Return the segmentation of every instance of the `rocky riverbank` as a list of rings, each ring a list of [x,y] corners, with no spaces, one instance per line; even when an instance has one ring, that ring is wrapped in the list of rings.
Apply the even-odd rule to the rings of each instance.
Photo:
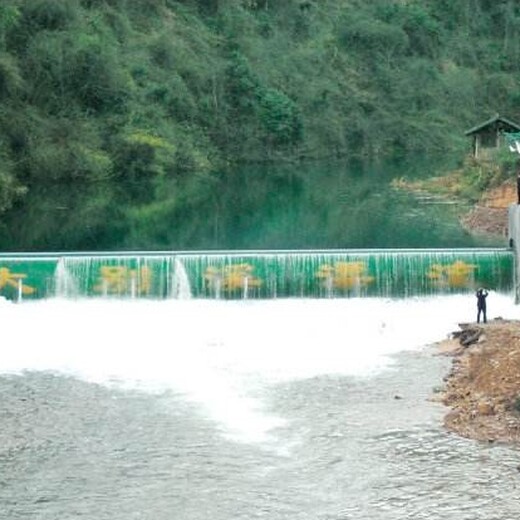
[[[520,444],[520,321],[496,319],[486,324],[460,324],[461,330],[453,333],[452,338],[439,343],[439,353],[453,357],[452,369],[445,379],[444,389],[439,395],[440,400],[451,409],[445,418],[445,426],[450,430],[464,437],[490,442],[502,442]]]
[[[453,357],[452,369],[446,378],[444,388],[438,397],[450,409],[445,418],[445,426],[450,430],[464,437],[490,442],[502,442],[520,444],[520,321],[496,319],[485,324],[460,324],[461,330],[453,333],[452,338],[439,343],[439,352]],[[461,216],[461,223],[471,234],[507,238],[508,206],[517,202],[517,190],[515,180],[509,180],[485,192],[469,213]],[[429,187],[433,193],[439,193],[438,184],[449,194],[456,190],[451,185],[457,185],[457,174],[430,181]],[[403,182],[397,186],[413,190],[425,188],[420,184],[416,185]]]
[[[460,223],[469,233],[486,238],[507,238],[508,214],[508,206],[517,202],[517,191],[515,179],[508,179],[500,184],[483,192],[479,200],[473,205],[469,211],[465,210],[459,217]],[[408,181],[404,179],[398,179],[393,182],[393,186],[397,189],[405,190],[424,198],[461,201],[461,207],[467,208],[466,199],[461,193],[463,191],[464,177],[461,171],[455,171],[440,177],[417,181]]]
[[[512,181],[508,181],[497,187],[488,191],[484,194],[478,204],[474,205],[470,212],[461,217],[461,223],[470,233],[477,234],[507,237],[508,215],[508,208],[510,204],[514,204],[517,200],[516,186]]]

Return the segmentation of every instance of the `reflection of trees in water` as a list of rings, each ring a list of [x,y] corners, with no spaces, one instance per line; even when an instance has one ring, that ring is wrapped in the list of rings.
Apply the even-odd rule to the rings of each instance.
[[[6,227],[2,230],[4,249],[32,251],[36,250],[46,251],[55,250],[96,249],[109,248],[122,222],[121,209],[117,202],[116,188],[108,183],[83,184],[66,184],[33,186],[29,191],[23,205],[8,213],[4,221]]]
[[[474,245],[472,238],[463,232],[457,221],[457,208],[431,205],[422,207],[411,195],[392,190],[389,180],[405,171],[421,171],[419,166],[400,165],[394,171],[387,164],[372,168],[361,165],[350,167],[342,163],[313,163],[306,166],[287,165],[274,167],[258,166],[226,173],[193,175],[167,180],[155,179],[140,183],[107,182],[40,186],[31,189],[23,206],[16,207],[4,219],[0,235],[4,250],[74,250],[161,249],[175,250],[206,249],[285,249],[395,247],[457,247]]]

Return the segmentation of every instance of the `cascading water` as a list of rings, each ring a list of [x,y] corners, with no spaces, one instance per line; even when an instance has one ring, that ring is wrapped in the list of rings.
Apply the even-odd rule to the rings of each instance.
[[[177,258],[175,258],[174,263],[174,273],[172,281],[172,292],[171,297],[184,300],[192,297],[191,289],[188,275],[184,266],[182,262]]]
[[[60,298],[76,298],[79,294],[78,280],[71,275],[65,264],[65,259],[61,258],[57,263],[54,275],[55,295]]]
[[[0,267],[4,281],[0,293],[15,300],[21,283],[23,296],[35,298],[56,295],[67,297],[167,298],[254,299],[294,297],[328,298],[361,297],[404,297],[435,294],[449,294],[471,292],[479,285],[501,292],[509,292],[513,287],[514,254],[508,249],[456,249],[451,250],[371,250],[289,251],[136,253],[63,254],[55,258],[23,257],[11,258],[0,255]],[[49,292],[49,286],[55,286],[55,291]]]
[[[68,287],[76,287],[80,296],[95,296],[125,298],[172,298],[187,299],[191,297],[191,292],[189,278],[181,261],[175,255],[140,255],[114,255],[90,256],[76,255],[60,259],[55,272],[56,287],[61,289],[60,295],[65,295]],[[69,292],[67,296],[75,296]]]

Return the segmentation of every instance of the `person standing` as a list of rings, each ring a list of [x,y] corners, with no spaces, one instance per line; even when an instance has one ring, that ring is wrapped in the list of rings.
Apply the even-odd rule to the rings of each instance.
[[[483,318],[483,322],[485,323],[487,322],[486,305],[486,299],[489,293],[485,289],[479,288],[476,293],[477,301],[477,310],[478,308],[477,317],[477,323],[481,323],[480,322],[481,313]]]

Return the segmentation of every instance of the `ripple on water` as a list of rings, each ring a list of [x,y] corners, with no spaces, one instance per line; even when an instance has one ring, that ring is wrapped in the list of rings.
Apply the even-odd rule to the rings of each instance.
[[[448,361],[424,350],[395,355],[384,371],[357,377],[336,373],[318,373],[290,378],[255,379],[254,394],[267,416],[284,418],[263,442],[249,442],[232,438],[202,403],[173,388],[152,392],[116,388],[45,372],[24,373],[16,376],[0,376],[0,510],[8,520],[74,518],[90,520],[208,520],[287,520],[397,520],[426,518],[430,520],[515,520],[520,517],[518,450],[467,441],[442,430],[443,407],[427,400],[448,369]],[[313,366],[307,359],[304,367]]]

